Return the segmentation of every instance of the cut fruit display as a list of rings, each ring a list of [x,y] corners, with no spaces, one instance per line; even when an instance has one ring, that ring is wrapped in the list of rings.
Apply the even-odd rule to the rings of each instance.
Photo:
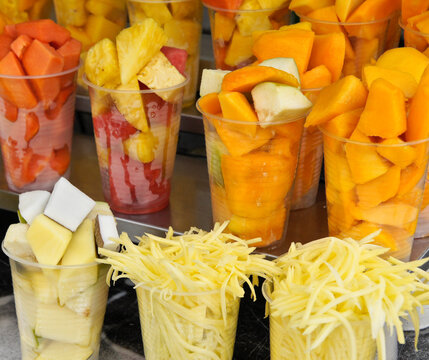
[[[199,99],[198,106],[204,118],[213,215],[215,222],[230,220],[228,230],[235,235],[247,239],[260,237],[261,241],[254,244],[259,247],[275,246],[285,235],[290,204],[292,185],[294,181],[303,126],[303,119],[313,103],[300,92],[298,79],[293,75],[282,70],[287,69],[296,74],[297,68],[291,58],[278,58],[272,63],[277,67],[252,65],[230,72],[223,77],[219,88],[219,75],[205,76],[201,85],[202,89],[222,89],[217,93],[210,93]]]
[[[409,48],[400,48],[387,51],[382,55],[375,65],[368,65],[369,69],[364,68],[364,83],[354,76],[348,76],[322,90],[307,120],[306,125],[320,124],[324,132],[325,176],[329,231],[332,236],[362,238],[368,235],[376,229],[380,229],[381,233],[375,237],[375,242],[391,249],[388,254],[404,260],[409,258],[420,206],[428,157],[428,145],[429,129],[424,126],[425,120],[429,115],[426,103],[421,100],[429,90],[429,69],[424,70],[422,74],[418,71],[420,62],[424,61],[419,53]],[[409,84],[415,81],[413,77],[419,79],[416,89],[411,92]],[[405,94],[413,94],[412,98],[407,99]]]
[[[0,138],[7,181],[10,189],[17,192],[36,190],[51,190],[55,182],[68,171],[70,163],[70,153],[73,128],[75,93],[75,82],[81,46],[77,40],[71,38],[70,32],[50,20],[45,19],[12,25],[8,25],[8,35],[0,35],[0,37],[9,38],[0,52],[0,134]],[[22,76],[23,78],[2,78],[2,75]],[[33,78],[24,78],[29,75]],[[57,76],[52,74],[62,74]]]
[[[145,213],[159,210],[168,204],[171,177],[176,149],[182,101],[186,79],[182,73],[186,66],[186,56],[183,56],[183,50],[164,46],[168,39],[162,27],[153,19],[148,18],[120,32],[116,39],[116,44],[108,39],[104,39],[93,46],[88,52],[85,64],[85,71],[90,93],[94,129],[105,198],[114,210],[127,213]],[[104,87],[99,89],[95,85]]]
[[[119,237],[112,213],[107,203],[93,201],[62,177],[56,185],[52,194],[45,192],[32,192],[21,194],[19,208],[32,217],[31,225],[22,223],[10,225],[3,243],[6,253],[10,258],[17,314],[20,333],[22,354],[33,354],[31,359],[80,359],[85,360],[91,356],[97,357],[101,331],[107,300],[108,288],[106,284],[107,266],[96,263],[99,249],[104,246],[111,251],[115,250],[113,238]],[[48,217],[44,213],[57,215],[57,220],[70,227],[76,225],[76,230],[72,232],[61,224]],[[95,236],[100,232],[106,237],[106,243],[96,243]],[[95,221],[99,216],[109,218],[113,221]],[[31,200],[36,204],[31,207]]]

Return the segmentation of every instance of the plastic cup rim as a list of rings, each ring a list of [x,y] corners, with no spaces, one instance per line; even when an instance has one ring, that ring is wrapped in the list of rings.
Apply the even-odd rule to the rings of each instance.
[[[42,269],[62,270],[65,269],[79,269],[88,268],[100,265],[102,264],[98,262],[87,263],[89,264],[71,265],[52,265],[42,264],[35,262],[30,261],[19,257],[12,254],[8,251],[7,250],[4,245],[4,239],[1,244],[1,247],[3,252],[8,258],[13,260],[18,263]]]
[[[237,10],[230,9],[226,9],[209,5],[202,1],[203,5],[207,8],[214,11],[219,12],[236,13],[234,14],[247,13],[254,13],[269,12],[273,12],[287,8],[288,8],[288,5],[286,4],[282,6],[274,8],[262,9],[253,9],[255,10],[249,9],[235,9]]]
[[[59,77],[77,72],[83,64],[82,65],[82,61],[80,61],[78,66],[75,67],[61,72],[60,73],[56,73],[44,75],[26,75],[22,76],[16,75],[12,75],[0,74],[0,79],[6,79],[23,80],[42,79],[46,79],[50,78]]]
[[[351,140],[347,138],[341,137],[331,133],[324,128],[323,125],[319,125],[318,127],[321,132],[325,135],[338,141],[344,142],[345,143],[363,146],[368,146],[390,148],[398,148],[402,147],[407,146],[417,145],[429,142],[429,138],[422,139],[420,140],[416,140],[408,142],[403,141],[405,142],[398,144],[392,144],[370,143],[360,141],[352,140]]]
[[[141,283],[142,284],[138,284],[133,287],[137,290],[141,288],[142,289],[149,291],[153,291],[155,293],[159,294],[163,292],[168,295],[175,296],[196,296],[211,295],[219,293],[219,295],[221,291],[220,287],[219,289],[215,289],[203,291],[191,292],[181,292],[168,289],[160,289],[150,285]]]
[[[396,11],[384,18],[369,21],[355,22],[345,22],[341,21],[335,22],[337,21],[320,20],[309,17],[298,12],[295,12],[298,17],[302,20],[302,19],[309,22],[322,24],[331,25],[353,26],[371,25],[386,22],[392,19],[397,13]]]
[[[171,87],[159,89],[132,90],[126,90],[112,89],[100,86],[93,83],[87,78],[86,73],[82,74],[82,79],[86,85],[97,90],[106,92],[110,93],[125,94],[149,94],[163,92],[168,92],[183,88],[187,85],[190,79],[187,75],[185,81],[177,85]]]
[[[420,31],[414,29],[403,23],[402,19],[400,17],[399,21],[399,25],[404,31],[408,31],[416,35],[424,37],[429,37],[429,33],[420,32]]]

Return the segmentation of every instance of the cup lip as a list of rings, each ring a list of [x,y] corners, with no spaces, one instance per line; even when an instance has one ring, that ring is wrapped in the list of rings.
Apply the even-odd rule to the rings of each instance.
[[[143,283],[139,283],[133,287],[137,290],[141,288],[142,289],[153,292],[158,294],[165,293],[166,295],[175,296],[200,296],[221,293],[221,289],[215,289],[203,291],[189,292],[183,292],[175,291],[168,289],[160,289],[155,287],[157,286],[150,286],[150,284]]]
[[[420,140],[416,140],[408,142],[404,141],[403,143],[397,144],[388,144],[374,143],[370,143],[359,141],[353,140],[335,135],[325,129],[323,125],[319,125],[318,127],[321,132],[325,135],[338,141],[344,142],[345,143],[363,146],[383,147],[386,148],[398,148],[402,147],[407,146],[417,145],[429,142],[429,138],[422,139]]]
[[[386,17],[385,18],[367,21],[357,22],[345,22],[341,21],[335,22],[337,21],[320,20],[312,18],[306,15],[302,14],[298,12],[295,12],[298,17],[302,20],[315,23],[330,25],[354,26],[371,25],[386,22],[390,20],[395,17],[398,13],[399,12],[395,11],[393,13]]]
[[[217,12],[224,12],[236,14],[245,13],[250,13],[273,12],[287,8],[288,8],[288,2],[287,2],[282,6],[274,8],[260,9],[253,9],[255,10],[247,9],[235,9],[237,10],[229,9],[225,9],[220,7],[216,7],[211,5],[206,4],[204,1],[202,1],[203,5],[207,8],[211,10],[213,10]]]
[[[77,72],[81,67],[83,64],[81,60],[78,65],[78,66],[75,67],[58,73],[54,73],[45,75],[26,75],[22,76],[18,75],[11,75],[1,74],[0,72],[0,79],[28,80],[39,79],[46,79],[63,76]]]
[[[399,25],[404,31],[408,31],[416,35],[423,37],[429,37],[429,33],[427,33],[421,32],[412,28],[407,25],[409,24],[404,24],[401,18],[399,20]]]
[[[85,72],[82,76],[83,82],[90,87],[100,91],[119,94],[149,94],[161,92],[168,92],[183,88],[188,84],[190,78],[187,74],[185,81],[177,85],[171,87],[159,89],[134,90],[126,90],[112,89],[100,86],[92,83],[87,77]]]
[[[19,257],[12,254],[5,248],[4,243],[4,239],[1,244],[1,248],[3,252],[8,258],[13,260],[21,264],[42,269],[62,270],[65,269],[81,269],[88,268],[100,265],[102,264],[98,262],[87,263],[89,264],[71,265],[52,265],[42,264],[35,262],[30,261]]]

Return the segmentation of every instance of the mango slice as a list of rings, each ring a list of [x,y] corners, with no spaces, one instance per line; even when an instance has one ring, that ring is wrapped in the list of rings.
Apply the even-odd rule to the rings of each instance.
[[[365,0],[336,0],[335,3],[335,7],[336,13],[340,21],[345,22],[349,16],[358,6],[362,4]]]
[[[413,146],[404,145],[404,142],[399,138],[394,138],[390,139],[387,139],[381,142],[377,148],[377,152],[382,156],[396,165],[403,169],[412,164],[415,160],[417,156],[417,151]],[[402,145],[404,146],[382,146],[384,145]]]
[[[366,221],[378,224],[387,225],[398,227],[404,227],[417,219],[418,212],[418,208],[407,204],[401,203],[390,202],[383,204],[376,207],[369,209],[361,209],[360,214],[360,218]]]
[[[332,82],[332,74],[326,66],[322,64],[311,69],[302,74],[301,79],[301,84],[303,89],[311,89],[322,88],[331,84]]]

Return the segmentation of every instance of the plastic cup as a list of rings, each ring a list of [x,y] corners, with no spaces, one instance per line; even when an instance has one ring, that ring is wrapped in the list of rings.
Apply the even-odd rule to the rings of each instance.
[[[7,184],[10,190],[17,192],[24,192],[34,190],[51,190],[60,177],[69,175],[75,105],[76,77],[79,67],[77,67],[60,73],[41,76],[18,76],[0,75],[0,140]]]
[[[196,356],[200,358],[217,358],[225,360],[231,360],[233,355],[240,301],[240,297],[235,298],[227,293],[225,300],[225,318],[223,318],[221,289],[198,293],[162,293],[158,290],[142,286],[138,286],[136,290],[137,294],[140,319],[144,350],[146,360],[170,359],[181,360],[187,360]]]
[[[292,195],[292,190],[296,172],[299,150],[303,128],[303,119],[281,122],[268,126],[264,124],[241,121],[237,121],[215,116],[203,112],[197,103],[197,109],[203,114],[213,217],[214,223],[230,220],[228,230],[235,235],[245,239],[262,238],[261,242],[253,245],[269,249],[274,248],[282,244],[285,240]]]
[[[354,75],[360,78],[362,77],[362,70],[364,66],[376,60],[381,54],[387,50],[397,47],[399,43],[401,31],[398,22],[400,14],[396,12],[386,18],[363,22],[340,22],[316,20],[302,14],[297,14],[302,21],[311,22],[313,31],[318,35],[339,32],[343,32],[346,39],[346,54],[342,72],[344,76],[349,75]],[[328,59],[333,54],[325,54]]]
[[[38,0],[32,1],[12,0],[7,1],[3,1],[1,5],[0,14],[0,35],[3,31],[6,24],[18,23],[25,22],[31,20],[36,20],[41,19],[50,18],[51,13],[52,9],[52,0]]]
[[[429,45],[429,34],[421,32],[403,23],[402,20],[399,20],[400,27],[404,30],[404,45],[407,47],[411,47],[415,48],[421,52],[425,53],[427,56],[428,52],[426,50]]]
[[[2,250],[9,258],[12,276],[16,310],[21,344],[21,359],[26,360],[39,358],[48,359],[59,359],[65,358],[97,360],[100,344],[100,337],[107,303],[108,289],[106,278],[108,266],[96,263],[73,266],[53,266],[43,265],[17,257],[7,251],[2,244]]]
[[[112,209],[118,212],[129,214],[144,214],[158,211],[169,205],[170,183],[173,171],[179,131],[183,95],[187,80],[174,87],[157,90],[114,90],[97,86],[89,82],[84,76],[84,81],[88,85],[90,98],[95,137],[104,196]]]
[[[197,90],[199,71],[199,62],[202,15],[202,7],[200,1],[196,0],[157,0],[153,1],[149,0],[128,0],[128,12],[131,25],[132,25],[148,17],[150,17],[157,21],[163,28],[168,38],[166,46],[178,48],[186,50],[188,54],[186,62],[186,72],[189,78],[189,81],[185,88],[183,108],[194,104]]]
[[[381,230],[380,234],[375,238],[375,243],[391,249],[388,254],[401,260],[408,261],[410,256],[418,217],[422,199],[428,161],[428,143],[429,139],[392,145],[359,142],[334,136],[321,127],[323,133],[325,170],[325,178],[329,234],[340,238],[349,237],[360,239],[376,231]],[[386,159],[394,160],[398,165],[397,159],[401,159],[403,166],[395,165]]]
[[[231,10],[214,7],[203,2],[208,9],[211,27],[212,40],[214,56],[217,69],[230,70],[237,69],[250,64],[256,60],[252,52],[253,39],[252,34],[257,31],[276,30],[289,23],[289,18],[288,1],[281,7],[275,9],[241,10]]]

